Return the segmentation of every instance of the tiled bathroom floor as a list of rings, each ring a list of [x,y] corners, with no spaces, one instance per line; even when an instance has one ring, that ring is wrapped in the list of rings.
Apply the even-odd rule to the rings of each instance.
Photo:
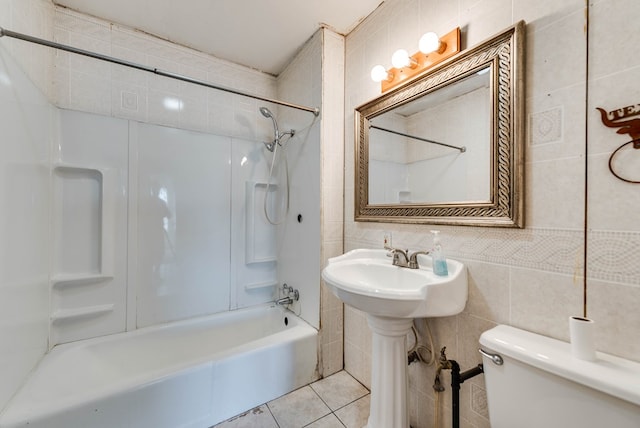
[[[366,425],[369,412],[369,391],[345,371],[341,371],[324,379],[320,380],[260,406],[217,425],[213,428],[344,428],[360,428]]]

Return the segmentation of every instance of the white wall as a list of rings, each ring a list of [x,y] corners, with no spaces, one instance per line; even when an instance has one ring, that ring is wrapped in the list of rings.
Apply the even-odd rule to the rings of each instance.
[[[598,349],[640,362],[640,318],[636,309],[640,304],[640,257],[634,249],[640,245],[640,228],[633,214],[640,206],[637,185],[621,182],[608,173],[607,160],[612,151],[630,138],[602,125],[595,106],[611,110],[637,103],[638,57],[628,54],[639,41],[635,25],[640,16],[639,3],[629,0],[606,0],[591,2],[588,28],[584,1],[534,2],[523,0],[389,0],[347,37],[345,164],[345,250],[361,247],[381,248],[384,231],[392,231],[394,245],[415,250],[431,247],[430,225],[403,225],[353,222],[353,108],[379,95],[379,86],[368,78],[371,67],[378,63],[388,64],[392,52],[400,47],[415,53],[420,35],[428,30],[444,33],[459,25],[462,30],[462,49],[470,47],[523,19],[527,22],[525,70],[526,100],[525,230],[466,227],[440,227],[444,249],[450,257],[464,261],[469,268],[469,298],[465,311],[455,317],[430,320],[437,350],[446,345],[448,357],[457,360],[464,370],[480,362],[476,344],[480,333],[501,322],[568,341],[568,316],[583,313],[583,247],[587,245],[588,315],[596,320]],[[364,315],[347,307],[345,311],[345,368],[365,384],[369,384],[370,340]],[[410,366],[410,423],[417,428],[433,426],[433,369],[414,364]],[[482,376],[463,385],[461,413],[463,427],[489,427]],[[443,427],[450,423],[450,396],[446,393],[441,400]],[[588,185],[588,233],[585,241],[584,183]],[[587,83],[587,32],[589,28],[589,79]],[[585,177],[585,158],[589,157],[589,169]]]
[[[285,283],[300,290],[300,301],[294,305],[294,309],[306,320],[316,327],[320,326],[319,311],[320,290],[319,285],[320,261],[320,203],[320,119],[307,112],[278,108],[280,129],[284,131],[293,128],[300,129],[295,137],[288,142],[286,148],[286,156],[289,167],[290,208],[288,216],[278,229],[278,276],[280,284]],[[296,57],[278,77],[278,97],[294,103],[311,106],[320,106],[322,102],[321,93],[321,83],[322,33],[317,31]],[[287,180],[281,173],[279,182],[283,191]]]
[[[137,222],[137,257],[129,263],[137,265],[134,287],[136,287],[137,327],[141,327],[181,319],[229,310],[231,289],[235,287],[230,283],[231,221],[231,192],[242,192],[244,183],[234,183],[239,188],[233,189],[231,181],[231,164],[232,142],[230,138],[152,125],[132,123],[136,137],[129,143],[135,145],[135,166],[129,166],[137,175],[137,198],[133,202],[137,207],[137,213],[129,221]]]
[[[49,266],[49,161],[55,112],[40,91],[47,92],[51,68],[45,65],[53,58],[43,51],[15,41],[11,42],[3,38],[0,43],[0,145],[2,152],[0,159],[0,304],[0,408],[1,410],[47,349],[49,302],[48,282]],[[2,0],[0,4],[0,26],[8,29],[32,31],[35,35],[45,36],[51,30],[50,19],[54,10],[44,2]],[[20,55],[20,61],[16,62],[13,55]]]

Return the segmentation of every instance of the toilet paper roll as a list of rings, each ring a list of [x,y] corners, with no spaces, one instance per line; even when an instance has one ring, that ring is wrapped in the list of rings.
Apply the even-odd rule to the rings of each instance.
[[[581,317],[572,316],[570,319],[570,338],[572,354],[576,358],[589,361],[595,361],[596,359],[594,333],[594,322],[593,320]]]

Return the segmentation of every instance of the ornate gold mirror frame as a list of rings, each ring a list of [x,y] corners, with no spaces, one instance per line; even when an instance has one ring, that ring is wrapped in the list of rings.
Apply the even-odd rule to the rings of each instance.
[[[524,108],[523,75],[524,22],[522,21],[498,35],[472,48],[458,54],[420,77],[357,108],[355,112],[356,132],[355,175],[355,221],[513,227],[524,227],[523,202]],[[369,204],[369,129],[373,118],[461,80],[488,67],[490,71],[490,163],[489,167],[490,191],[489,200],[434,203],[410,202]]]

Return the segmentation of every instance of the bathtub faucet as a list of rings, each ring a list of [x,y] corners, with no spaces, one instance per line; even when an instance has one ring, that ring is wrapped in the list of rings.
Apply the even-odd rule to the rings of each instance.
[[[285,282],[282,287],[282,293],[285,296],[276,300],[276,304],[279,305],[284,306],[292,304],[295,301],[299,301],[299,291],[288,285]]]

